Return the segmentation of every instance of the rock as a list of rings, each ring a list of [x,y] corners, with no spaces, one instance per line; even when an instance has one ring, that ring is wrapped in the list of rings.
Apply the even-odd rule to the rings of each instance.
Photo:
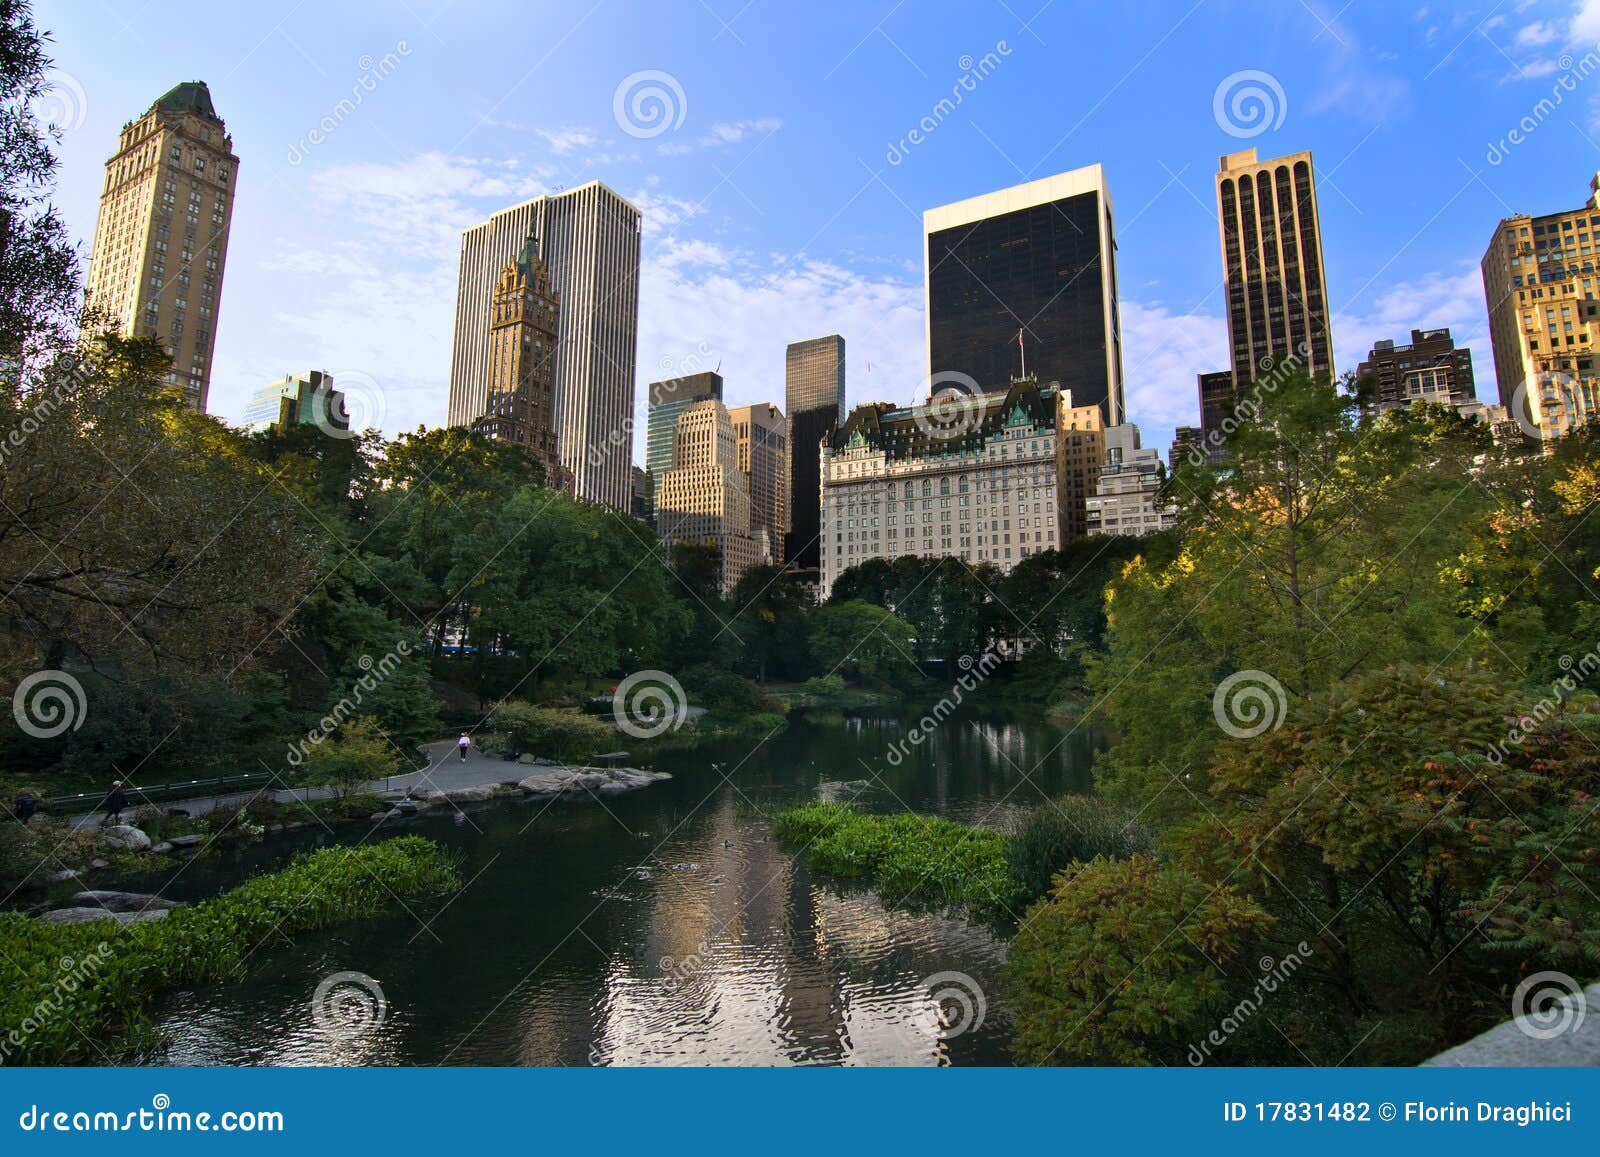
[[[403,815],[417,815],[420,809],[419,804],[413,800],[403,799],[394,803],[393,810]]]
[[[383,812],[374,812],[369,815],[369,821],[375,824],[379,824],[385,821],[393,813],[385,811]]]
[[[100,835],[100,842],[111,848],[122,850],[145,851],[149,849],[152,842],[146,833],[133,826],[120,824],[104,829]]]
[[[434,803],[458,803],[487,801],[497,794],[499,784],[486,784],[474,786],[444,789],[427,789],[413,793],[416,799]]]
[[[149,851],[153,854],[166,854],[174,851],[174,845],[168,841],[163,841],[152,846]]]
[[[39,917],[40,922],[48,924],[76,924],[99,920],[113,920],[119,923],[133,923],[166,918],[170,910],[162,908],[141,911],[115,912],[99,907],[72,907],[47,912]]]
[[[203,843],[204,836],[197,834],[175,835],[167,841],[175,848],[183,848],[196,847]]]
[[[46,877],[47,881],[52,882],[62,882],[78,878],[81,874],[82,869],[72,869],[68,868],[49,873]]]
[[[173,908],[183,906],[182,902],[166,899],[155,895],[107,890],[87,890],[75,894],[71,899],[74,905],[89,907],[99,907],[112,912],[120,913]]]
[[[89,870],[101,870],[110,866],[108,861],[99,858],[95,858],[90,861],[89,866]]]

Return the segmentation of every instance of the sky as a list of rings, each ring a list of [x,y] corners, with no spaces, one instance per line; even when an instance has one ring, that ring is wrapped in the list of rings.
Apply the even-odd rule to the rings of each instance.
[[[252,391],[282,375],[319,367],[365,387],[366,418],[389,433],[444,423],[461,230],[529,197],[601,179],[644,211],[634,459],[642,462],[646,382],[720,365],[729,405],[782,400],[785,344],[837,331],[846,337],[848,404],[919,399],[926,381],[921,213],[928,208],[1089,164],[1103,164],[1115,212],[1127,410],[1148,444],[1165,451],[1175,425],[1198,423],[1195,375],[1228,364],[1213,174],[1221,155],[1254,146],[1262,157],[1313,151],[1338,369],[1354,369],[1374,340],[1445,325],[1473,351],[1480,398],[1497,397],[1478,263],[1501,217],[1581,207],[1600,160],[1600,0],[1530,0],[1413,6],[1391,0],[1200,0],[1070,3],[1065,0],[812,0],[576,0],[277,1],[36,0],[37,21],[54,34],[55,73],[46,111],[62,128],[59,204],[87,259],[103,172],[121,128],[178,81],[205,79],[240,158],[208,409],[238,421]]]

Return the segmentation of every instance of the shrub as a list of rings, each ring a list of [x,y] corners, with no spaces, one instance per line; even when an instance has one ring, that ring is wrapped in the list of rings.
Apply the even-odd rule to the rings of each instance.
[[[404,769],[400,754],[381,726],[368,716],[345,723],[335,738],[327,739],[307,749],[300,767],[299,782],[306,786],[331,786],[341,795],[352,794],[366,785],[396,774]]]
[[[555,760],[576,761],[607,751],[618,742],[615,728],[603,720],[575,709],[544,707],[521,701],[507,701],[499,704],[493,714],[494,725],[507,734],[511,743],[521,751]]]
[[[211,900],[174,910],[162,920],[130,924],[100,921],[71,925],[45,925],[16,913],[0,913],[0,1024],[16,1027],[15,1035],[0,1036],[0,1062],[42,1064],[95,1060],[157,1043],[144,1006],[162,990],[236,976],[256,949],[268,941],[385,911],[391,898],[440,895],[459,887],[459,876],[445,851],[425,838],[409,836],[355,848],[333,847],[295,858],[284,870],[255,878]]]
[[[1013,1010],[1013,1051],[1028,1064],[1123,1064],[1181,1063],[1186,1046],[1216,1024],[1211,1018],[1224,1012],[1225,976],[1272,922],[1254,902],[1225,886],[1214,889],[1192,873],[1163,865],[1145,854],[1122,860],[1101,859],[1068,867],[1058,878],[1050,895],[1028,911],[1014,940],[1004,973]]]
[[[1053,876],[1071,863],[1091,861],[1097,857],[1123,859],[1149,850],[1151,840],[1132,809],[1095,795],[1066,795],[1035,808],[1008,846],[1009,869],[1021,893],[1029,903],[1049,893]]]

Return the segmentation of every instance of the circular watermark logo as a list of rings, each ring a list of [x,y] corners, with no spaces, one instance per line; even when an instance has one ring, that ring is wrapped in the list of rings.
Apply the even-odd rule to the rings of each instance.
[[[1284,89],[1275,76],[1262,70],[1250,69],[1232,73],[1221,81],[1214,92],[1213,111],[1216,123],[1226,133],[1239,139],[1250,139],[1282,126],[1287,112],[1287,99]]]
[[[639,739],[650,739],[680,727],[687,717],[687,697],[680,683],[670,674],[657,670],[643,670],[630,675],[617,685],[613,697],[613,712],[617,727],[626,734]]]
[[[613,98],[613,112],[617,124],[628,135],[642,139],[649,139],[682,126],[687,110],[687,99],[681,83],[672,74],[659,70],[642,70],[625,77],[616,88]]]
[[[929,440],[944,441],[962,437],[975,431],[981,424],[983,416],[982,391],[975,379],[961,371],[945,370],[932,373],[925,383],[927,404],[913,407],[913,423]]]
[[[328,381],[314,392],[313,403],[315,408],[314,423],[324,434],[337,439],[354,439],[369,429],[380,429],[386,415],[385,393],[375,378],[363,371],[347,370],[330,374]]]
[[[1517,987],[1512,998],[1512,1013],[1519,1030],[1532,1039],[1547,1040],[1580,1029],[1586,1014],[1586,997],[1582,988],[1573,977],[1558,971],[1544,971],[1525,977]]]
[[[1561,433],[1559,424],[1552,420],[1556,415],[1546,413],[1545,404],[1547,399],[1559,407],[1570,409],[1572,396],[1577,384],[1576,379],[1558,370],[1536,374],[1522,380],[1515,388],[1507,406],[1508,415],[1528,438],[1541,442],[1557,439]]]
[[[383,1023],[387,1015],[388,1005],[380,983],[370,975],[357,971],[339,971],[324,977],[317,985],[312,995],[311,1006],[314,1022],[324,1031],[336,1037],[356,1036]]]
[[[1280,726],[1287,711],[1286,691],[1281,683],[1268,673],[1253,669],[1235,672],[1219,683],[1214,692],[1212,706],[1214,718],[1221,729],[1233,738],[1252,738]]]
[[[44,75],[41,91],[28,107],[36,119],[61,134],[69,133],[82,126],[87,117],[88,103],[84,88],[75,76],[58,69],[51,69]]]
[[[80,728],[86,716],[86,697],[83,687],[75,677],[65,671],[48,669],[30,674],[19,682],[12,697],[14,719],[22,732],[36,739],[50,739]]]
[[[968,974],[955,971],[944,971],[929,976],[921,982],[921,990],[937,1006],[939,1026],[938,1036],[942,1039],[950,1039],[981,1028],[985,1019],[987,1008],[986,997],[980,985]]]

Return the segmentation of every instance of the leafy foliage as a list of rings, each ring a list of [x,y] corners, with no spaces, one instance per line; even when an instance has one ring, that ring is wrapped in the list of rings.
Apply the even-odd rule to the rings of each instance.
[[[1033,809],[1008,845],[1008,860],[1013,877],[1030,902],[1048,893],[1054,875],[1075,863],[1086,863],[1098,857],[1121,859],[1150,851],[1150,838],[1132,810],[1096,795],[1065,795]]]
[[[519,751],[556,761],[577,761],[611,750],[618,742],[618,733],[609,723],[576,709],[544,707],[522,701],[507,701],[497,706],[492,717],[493,725],[506,733],[509,742]]]

